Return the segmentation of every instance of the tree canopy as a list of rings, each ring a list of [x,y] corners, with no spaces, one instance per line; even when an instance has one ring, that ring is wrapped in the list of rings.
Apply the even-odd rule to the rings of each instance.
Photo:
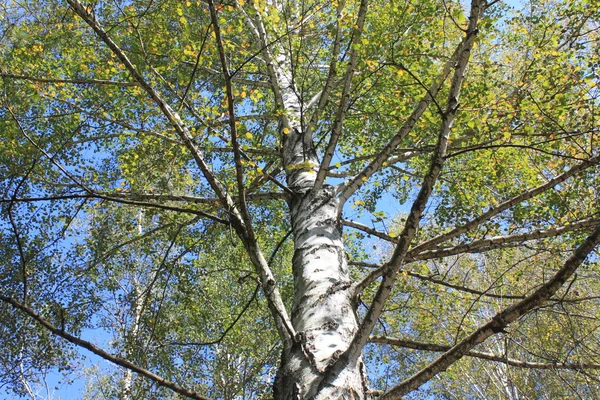
[[[517,7],[500,1],[278,0],[97,0],[6,0],[0,7],[0,386],[5,392],[34,399],[52,396],[43,383],[49,373],[62,373],[65,386],[85,369],[85,398],[128,399],[171,398],[215,399],[440,398],[600,398],[600,286],[599,131],[600,6],[593,0],[530,0]],[[113,369],[90,368],[83,358],[87,350],[112,363]]]

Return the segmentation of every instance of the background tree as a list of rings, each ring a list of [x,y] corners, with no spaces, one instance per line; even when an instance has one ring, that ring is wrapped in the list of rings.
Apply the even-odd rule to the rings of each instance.
[[[391,3],[386,1],[190,1],[144,0],[82,3],[78,0],[31,2],[24,0],[1,6],[1,178],[0,285],[2,344],[2,384],[22,395],[40,371],[78,369],[77,351],[82,347],[119,366],[100,378],[113,386],[102,394],[109,398],[254,398],[272,395],[276,398],[399,398],[422,387],[446,396],[535,396],[543,375],[546,389],[561,395],[595,396],[600,363],[597,352],[597,245],[600,240],[598,209],[598,8],[591,1],[532,1],[515,13],[499,1]],[[368,235],[389,242],[389,252],[373,253]],[[513,368],[547,371],[515,374]],[[492,363],[478,373],[477,363]],[[399,209],[405,217],[392,224]],[[561,377],[573,387],[559,386]]]

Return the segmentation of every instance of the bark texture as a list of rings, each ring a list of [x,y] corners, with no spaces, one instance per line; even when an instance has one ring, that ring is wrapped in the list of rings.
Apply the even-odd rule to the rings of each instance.
[[[357,329],[357,320],[351,298],[351,285],[338,216],[339,200],[335,198],[333,188],[325,186],[315,193],[308,191],[291,201],[292,220],[295,248],[293,263],[295,298],[291,315],[296,334],[295,343],[288,354],[284,354],[275,386],[275,398],[280,399],[365,399],[366,384],[361,361],[335,370],[333,379],[323,380],[324,374],[346,350]]]

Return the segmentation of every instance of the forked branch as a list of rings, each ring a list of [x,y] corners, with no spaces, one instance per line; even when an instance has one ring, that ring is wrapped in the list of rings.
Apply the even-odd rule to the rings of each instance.
[[[357,18],[352,35],[350,57],[347,69],[344,77],[341,98],[336,113],[329,142],[322,161],[319,168],[313,190],[316,192],[320,189],[326,178],[328,169],[335,152],[336,147],[342,131],[343,123],[350,101],[350,97],[352,86],[352,81],[358,60],[358,48],[362,35],[368,7],[368,0],[361,0]],[[323,91],[328,89],[327,85],[330,84],[329,78]],[[337,57],[337,53],[333,53],[333,57]]]
[[[205,161],[200,151],[195,143],[192,135],[177,113],[165,102],[159,94],[144,78],[122,50],[109,36],[93,15],[83,6],[79,0],[67,0],[67,1],[76,14],[84,20],[93,30],[96,34],[110,49],[125,67],[133,78],[157,105],[175,129],[182,142],[190,152],[205,178],[219,199],[221,203],[230,214],[234,224],[242,224],[243,222],[235,205],[224,187],[216,178]]]
[[[600,155],[597,155],[572,167],[572,168],[550,180],[546,183],[533,188],[505,201],[499,205],[490,209],[478,217],[463,225],[429,240],[413,248],[413,252],[420,252],[424,250],[428,250],[443,242],[459,236],[469,231],[499,214],[504,211],[522,202],[537,196],[549,190],[586,169],[597,165],[600,161]]]
[[[429,170],[422,182],[421,188],[412,206],[403,230],[399,237],[398,243],[384,273],[382,281],[368,310],[345,356],[350,363],[358,359],[379,317],[390,294],[400,268],[404,261],[411,243],[416,233],[423,212],[442,168],[447,148],[451,127],[458,108],[458,99],[465,72],[470,56],[470,52],[475,40],[478,22],[483,12],[483,3],[479,0],[473,0],[471,4],[471,12],[469,24],[465,38],[459,52],[445,110],[443,114],[436,147],[431,162]]]

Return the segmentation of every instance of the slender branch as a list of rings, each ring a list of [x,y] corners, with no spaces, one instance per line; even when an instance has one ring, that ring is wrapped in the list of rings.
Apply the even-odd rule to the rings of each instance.
[[[495,145],[479,145],[469,146],[468,148],[462,149],[454,153],[448,155],[446,158],[447,159],[455,157],[461,154],[475,151],[502,148],[502,149],[509,148],[517,148],[530,150],[542,153],[551,156],[564,159],[569,159],[577,161],[587,161],[588,159],[557,153],[534,147],[535,145],[550,142],[556,140],[550,140],[528,145],[524,145],[508,143],[504,143]]]
[[[225,337],[226,337],[230,330],[234,328],[237,323],[245,313],[255,299],[257,295],[260,288],[260,284],[258,284],[255,289],[251,297],[238,314],[234,320],[223,332],[217,339],[207,342],[170,342],[171,345],[186,346],[204,346],[217,344],[222,342]]]
[[[222,224],[229,225],[229,222],[216,216],[196,209],[171,206],[157,203],[149,203],[128,198],[127,194],[121,194],[117,193],[111,194],[106,194],[98,193],[91,189],[87,188],[88,193],[82,194],[71,194],[36,197],[17,198],[13,200],[5,198],[0,198],[0,203],[21,202],[30,202],[49,201],[75,199],[96,199],[131,205],[135,205],[143,207],[148,207],[170,211],[181,212],[201,216],[211,220]],[[170,200],[174,201],[177,199],[182,200],[180,196],[164,196],[162,199],[160,195],[150,195],[144,196],[134,196],[138,198],[165,200]],[[184,198],[183,201],[190,201]],[[212,201],[213,205],[216,200]]]
[[[272,266],[276,255],[281,247],[293,232],[293,231],[294,230],[290,229],[277,244],[272,253],[268,261],[268,266]]]
[[[72,9],[93,29],[96,34],[111,50],[126,68],[133,77],[159,107],[164,115],[172,125],[188,150],[189,150],[205,178],[220,200],[222,204],[230,214],[231,217],[235,224],[242,222],[237,210],[223,185],[218,181],[211,171],[194,142],[190,132],[181,119],[178,113],[174,111],[146,81],[133,64],[117,44],[111,39],[103,28],[98,23],[93,15],[83,6],[79,0],[67,0]]]
[[[463,39],[446,63],[438,80],[430,88],[419,102],[411,114],[396,134],[373,159],[369,164],[354,177],[338,187],[338,191],[342,204],[352,196],[370,177],[381,169],[389,160],[391,156],[402,141],[412,130],[430,104],[438,93],[453,68],[457,62],[459,56],[472,46],[468,44],[474,40],[474,34],[469,33]]]
[[[591,235],[586,238],[580,246],[576,248],[571,256],[550,280],[525,299],[499,312],[486,323],[460,342],[454,346],[429,365],[403,382],[394,387],[381,397],[382,400],[400,399],[404,395],[416,389],[439,373],[445,370],[456,361],[461,358],[474,347],[496,333],[503,332],[506,327],[517,319],[540,305],[558,291],[575,272],[589,254],[600,242],[600,226]]]
[[[238,5],[239,10],[244,14],[244,18],[246,25],[252,32],[255,37],[259,42],[262,55],[267,66],[268,76],[270,80],[270,84],[269,85],[273,91],[277,108],[285,111],[285,107],[278,77],[274,65],[274,61],[270,51],[269,45],[277,42],[269,43],[267,38],[267,34],[258,9],[256,7],[252,6],[253,15],[257,18],[257,22],[253,20],[249,14],[245,11],[243,7]],[[287,118],[281,119],[286,122]],[[286,127],[289,128],[289,124],[288,122]]]
[[[391,236],[385,233],[381,232],[362,224],[352,221],[342,219],[341,221],[340,221],[342,225],[350,227],[364,232],[370,235],[375,236],[392,243],[398,243],[399,239]]]
[[[251,218],[246,205],[246,193],[243,176],[243,167],[241,161],[241,154],[237,138],[234,97],[230,74],[221,37],[217,13],[213,0],[207,0],[218,49],[219,57],[226,86],[226,90],[231,138],[234,156],[240,213],[244,223],[243,227],[236,225],[236,230],[261,278],[261,285],[266,296],[273,316],[277,324],[280,337],[285,342],[290,343],[295,333],[276,285],[274,276],[258,245],[252,226]]]
[[[136,365],[127,360],[114,356],[91,343],[68,333],[52,324],[38,314],[32,309],[13,299],[4,295],[0,295],[0,300],[11,305],[16,309],[26,314],[37,322],[53,334],[62,338],[68,342],[83,348],[95,354],[104,359],[122,367],[137,373],[155,382],[159,385],[170,389],[175,392],[188,398],[199,400],[207,400],[209,399],[197,393],[187,389],[173,382],[167,380],[157,375],[150,371]]]
[[[424,281],[443,286],[459,291],[479,296],[502,299],[523,299],[525,296],[506,294],[498,294],[470,288],[462,285],[453,284],[435,276],[426,275],[420,274],[410,270],[400,268],[399,273]],[[365,263],[350,263],[353,265],[359,265],[367,267],[380,267],[365,278],[354,286],[354,296],[360,293],[373,282],[379,275],[377,271],[386,269],[387,264],[381,266]]]
[[[221,63],[223,75],[225,81],[231,139],[233,150],[235,169],[239,200],[239,205],[240,213],[242,217],[246,234],[249,240],[255,241],[250,215],[247,208],[245,196],[246,196],[244,181],[243,167],[241,161],[241,157],[236,125],[234,96],[231,79],[219,26],[217,12],[212,0],[207,0],[209,8],[210,16],[215,36],[219,57]]]
[[[410,257],[406,259],[417,260],[422,260],[446,257],[459,254],[476,252],[485,249],[486,251],[518,243],[522,243],[527,241],[555,237],[570,232],[582,229],[595,227],[600,225],[600,219],[588,219],[577,221],[565,226],[530,232],[522,234],[501,236],[474,241],[470,243],[441,249],[418,252],[416,248],[409,252]]]
[[[92,193],[92,190],[88,188],[77,179],[70,173],[61,165],[32,138],[27,132],[21,123],[8,104],[4,104],[4,106],[7,110],[23,136],[37,149],[54,165],[68,178],[78,187],[84,190],[85,192]]]
[[[13,231],[18,250],[21,263],[21,270],[23,285],[23,303],[27,305],[28,299],[28,295],[27,262],[21,237],[19,230],[13,215],[13,209],[16,197],[20,189],[37,164],[38,160],[35,160],[26,173],[17,185],[10,199],[7,211],[11,227]]]
[[[153,136],[174,144],[183,145],[181,141],[158,132],[146,129],[138,128],[126,121],[117,120],[104,115],[91,112],[83,108],[72,102],[62,99],[54,99],[57,101],[66,104],[80,112],[91,117],[114,124],[118,125],[139,134]],[[94,137],[85,139],[75,140],[66,144],[67,146],[96,140],[117,137],[121,137],[129,133],[123,132],[122,133],[101,135]]]
[[[339,139],[342,132],[343,122],[350,103],[350,94],[352,86],[352,81],[358,60],[358,45],[361,40],[368,7],[368,0],[361,0],[357,18],[354,28],[350,45],[351,47],[350,56],[345,76],[343,80],[343,87],[340,101],[336,113],[328,145],[323,158],[320,164],[316,179],[314,184],[313,191],[316,192],[320,189],[324,182]],[[333,57],[337,57],[338,53],[334,50]],[[329,85],[329,78],[326,84]]]
[[[328,75],[322,90],[318,93],[317,98],[313,101],[318,101],[318,105],[313,113],[309,122],[306,128],[306,135],[311,136],[328,101],[332,90],[335,86],[335,80],[337,73],[337,61],[339,56],[342,33],[342,27],[341,23],[342,19],[342,12],[345,6],[345,0],[340,0],[336,10],[336,34],[334,40],[332,53],[328,71]],[[307,108],[311,108],[312,99],[307,106]]]
[[[260,87],[265,88],[271,88],[271,83],[267,81],[254,80],[241,78],[239,75],[240,70],[238,68],[236,75],[232,77],[232,81],[248,86]],[[221,77],[221,72],[212,68],[202,66],[204,67],[199,68],[206,72]],[[184,61],[183,63],[189,65],[195,65],[195,63],[188,62]]]
[[[207,123],[194,109],[187,101],[181,99],[175,90],[174,91],[166,79],[163,78],[157,71],[153,69],[153,72],[159,76],[170,89],[173,93],[182,103],[191,114],[200,121],[202,126],[206,127],[210,131],[218,137],[224,142],[227,143],[228,141],[225,137],[215,130],[213,125]],[[290,189],[281,183],[273,176],[263,171],[262,176],[273,183],[284,191],[291,195],[295,194]],[[247,155],[245,151],[241,151],[237,146],[241,157],[245,160],[251,160],[251,158]],[[231,118],[227,118],[225,122],[231,125]],[[197,150],[204,149],[204,147],[196,146]],[[211,151],[212,147],[205,147],[207,151]],[[229,151],[235,152],[235,150],[232,146]],[[235,126],[235,120],[240,120],[236,115],[234,122]]]
[[[502,236],[474,241],[468,244],[454,246],[437,250],[426,251],[418,252],[420,246],[416,246],[407,253],[405,262],[420,261],[446,257],[467,253],[490,251],[496,249],[514,245],[516,243],[522,243],[526,241],[554,237],[573,231],[594,227],[600,225],[600,219],[586,219],[579,221],[573,222],[565,226],[543,230],[538,230],[523,234]],[[383,274],[388,267],[387,263],[383,265],[372,265],[375,269],[354,286],[355,294],[360,293]],[[436,283],[444,284],[449,287],[458,288],[445,282],[429,277],[423,276],[423,279]],[[415,277],[420,277],[420,275],[409,271],[401,271]],[[479,294],[479,292],[472,290],[466,290],[472,293]],[[361,229],[358,224],[354,223],[356,228]],[[380,237],[385,235],[378,232]]]
[[[209,32],[212,24],[209,24],[203,37],[200,48],[196,57],[195,63],[187,85],[181,98],[179,106],[177,111],[181,111],[187,96],[192,85],[194,81],[195,75],[198,69],[200,62],[201,57],[208,37],[209,37]]]
[[[509,358],[504,355],[497,355],[493,353],[470,350],[463,355],[467,356],[497,362],[521,368],[538,369],[565,369],[578,371],[585,369],[600,369],[600,363],[578,362],[555,362],[545,363],[526,361]],[[449,345],[443,345],[431,343],[421,342],[391,337],[378,336],[374,336],[369,339],[369,342],[389,345],[418,350],[437,352],[446,352],[453,347]]]
[[[185,226],[191,225],[198,221],[198,217],[195,217],[190,220],[183,223],[179,223],[173,222],[167,224],[161,225],[155,228],[149,230],[130,239],[120,243],[114,246],[108,250],[102,253],[102,254],[98,259],[102,262],[109,258],[122,248],[134,243],[145,239],[151,236],[160,231],[173,227],[178,227],[178,232]]]
[[[214,204],[219,201],[216,198],[191,196],[187,195],[171,195],[147,193],[123,192],[118,193],[113,193],[109,196],[145,200],[159,200],[163,201],[186,202],[198,204]],[[286,199],[288,195],[284,193],[277,192],[269,193],[258,192],[260,193],[247,194],[246,199],[248,201],[254,201],[275,200]],[[240,201],[240,198],[235,196],[231,198],[236,202]]]

